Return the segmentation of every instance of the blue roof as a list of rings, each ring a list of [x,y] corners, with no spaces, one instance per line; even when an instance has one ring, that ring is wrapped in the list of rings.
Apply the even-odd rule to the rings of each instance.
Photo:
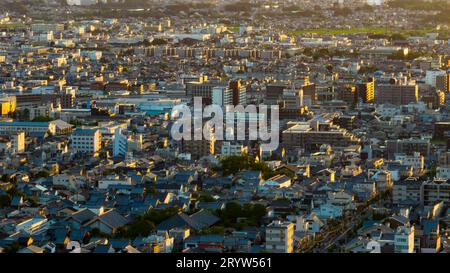
[[[99,129],[86,129],[76,128],[74,132],[75,134],[79,133],[77,134],[93,134]]]
[[[0,122],[0,126],[22,126],[33,127],[31,126],[38,127],[48,127],[49,123],[47,122],[39,122],[21,121],[16,121],[12,122]]]

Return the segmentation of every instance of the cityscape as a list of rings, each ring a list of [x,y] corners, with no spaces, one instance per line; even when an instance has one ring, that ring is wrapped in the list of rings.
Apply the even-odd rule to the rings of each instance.
[[[251,254],[296,253],[450,253],[450,0],[0,0],[0,253],[189,253]],[[272,267],[270,259],[253,261],[256,267]],[[195,267],[195,261],[182,260],[179,267]],[[207,269],[212,263],[206,260],[196,265]]]

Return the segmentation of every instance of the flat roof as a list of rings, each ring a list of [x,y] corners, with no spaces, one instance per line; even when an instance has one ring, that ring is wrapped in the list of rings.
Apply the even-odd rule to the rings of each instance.
[[[49,122],[40,122],[22,121],[15,121],[11,122],[0,122],[0,126],[17,126],[40,127],[47,127],[49,126]]]

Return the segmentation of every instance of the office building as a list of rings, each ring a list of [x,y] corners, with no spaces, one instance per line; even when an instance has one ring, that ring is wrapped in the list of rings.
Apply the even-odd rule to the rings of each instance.
[[[236,80],[231,80],[229,83],[229,87],[231,91],[232,95],[232,103],[234,106],[239,105],[246,105],[246,87],[242,85],[240,80],[238,79]]]

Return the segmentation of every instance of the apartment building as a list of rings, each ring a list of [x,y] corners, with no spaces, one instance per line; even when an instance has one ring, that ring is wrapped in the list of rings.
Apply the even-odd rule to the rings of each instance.
[[[397,139],[395,140],[386,140],[386,146],[388,159],[394,159],[396,153],[403,153],[407,155],[413,155],[417,152],[424,156],[428,156],[430,152],[430,141],[425,139]]]
[[[421,190],[423,181],[412,177],[411,177],[404,180],[398,181],[394,183],[392,193],[393,203],[398,205],[401,204],[419,204],[421,201]]]
[[[438,202],[442,202],[449,207],[450,203],[450,181],[443,179],[435,179],[433,180],[427,181],[422,184],[421,193],[422,204],[425,206],[434,206]]]
[[[333,147],[345,147],[357,144],[361,141],[355,136],[343,128],[331,127],[327,130],[318,128],[313,129],[308,122],[300,122],[282,132],[282,144],[289,149],[302,148],[310,152],[318,151],[321,145],[327,144]]]
[[[373,78],[369,78],[367,82],[358,82],[356,86],[356,91],[359,98],[365,103],[370,103],[374,102],[375,87],[375,83]]]
[[[405,225],[407,226],[402,226],[398,227],[395,233],[394,238],[394,249],[395,253],[414,253],[414,235],[415,231],[413,226]]]
[[[294,223],[287,223],[279,221],[275,221],[271,223],[266,227],[266,251],[273,253],[292,253],[294,249],[293,250],[294,234]]]
[[[74,132],[70,137],[70,147],[73,151],[91,154],[94,154],[100,150],[101,146],[101,135],[100,130],[96,129],[85,129],[77,128]]]
[[[414,154],[413,155],[399,154],[395,154],[395,160],[400,161],[402,165],[406,166],[410,166],[413,167],[413,172],[416,174],[422,174],[424,170],[424,156],[423,156],[418,152],[414,152]]]
[[[381,84],[377,86],[376,103],[381,104],[390,103],[396,105],[403,105],[411,103],[417,103],[419,99],[419,89],[417,84],[412,84]]]

